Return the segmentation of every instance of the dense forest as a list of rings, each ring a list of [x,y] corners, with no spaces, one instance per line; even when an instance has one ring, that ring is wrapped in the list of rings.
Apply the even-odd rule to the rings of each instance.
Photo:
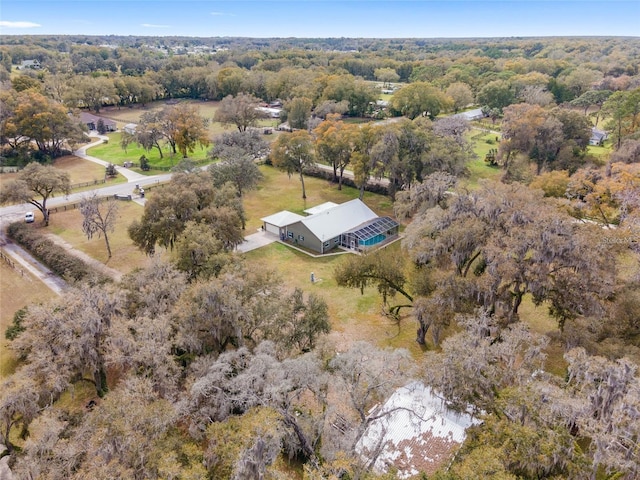
[[[399,479],[399,470],[374,467],[384,445],[363,452],[362,439],[377,420],[392,414],[378,408],[399,388],[417,381],[427,384],[452,411],[469,413],[476,420],[456,454],[413,476],[426,479],[639,479],[640,473],[640,38],[382,39],[278,39],[86,36],[1,36],[0,41],[0,165],[28,166],[0,192],[3,203],[69,190],[69,179],[49,167],[83,140],[84,130],[70,112],[139,108],[162,100],[163,110],[146,110],[135,133],[122,137],[122,148],[134,143],[161,154],[166,145],[185,159],[197,145],[211,148],[207,170],[183,161],[168,185],[150,196],[141,215],[127,231],[142,255],[169,250],[171,261],[160,260],[115,282],[90,272],[54,301],[33,303],[17,311],[5,335],[19,362],[0,388],[0,440],[15,478],[300,479]],[[415,323],[420,353],[359,340],[337,346],[328,334],[337,326],[329,311],[334,300],[287,282],[274,270],[256,269],[233,250],[242,241],[246,220],[243,198],[264,181],[255,161],[265,161],[302,181],[317,161],[331,166],[336,190],[348,169],[361,198],[371,179],[382,180],[402,230],[402,240],[387,248],[342,257],[331,279],[356,303],[364,290],[378,293],[384,321]],[[256,107],[282,103],[281,119],[289,128],[268,141],[253,128],[260,119]],[[554,329],[543,334],[524,305],[537,306]],[[210,139],[205,133],[210,120],[233,126],[231,131]],[[202,120],[193,104],[216,101],[216,117]],[[492,178],[483,179],[472,166],[481,151]],[[8,230],[15,239],[29,236],[29,225],[13,224]],[[73,397],[89,384],[93,400],[80,406]],[[85,223],[100,207],[85,202]],[[480,109],[473,119],[458,114]]]

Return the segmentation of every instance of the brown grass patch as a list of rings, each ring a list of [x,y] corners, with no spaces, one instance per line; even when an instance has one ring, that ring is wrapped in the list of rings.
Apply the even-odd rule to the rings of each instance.
[[[35,302],[42,302],[57,296],[37,279],[26,272],[22,274],[12,268],[2,260],[0,260],[0,378],[4,378],[10,375],[15,369],[17,362],[8,346],[9,342],[4,336],[7,327],[12,323],[14,314],[17,310]]]
[[[140,218],[143,212],[143,208],[135,202],[120,202],[115,232],[109,234],[109,238],[113,255],[111,259],[108,258],[104,237],[99,238],[94,236],[90,241],[82,231],[82,215],[78,209],[65,211],[52,214],[50,226],[51,233],[58,235],[69,244],[93,258],[125,274],[137,268],[142,268],[149,264],[150,258],[146,256],[136,247],[128,236],[127,229],[133,220]]]
[[[69,155],[56,159],[53,166],[69,173],[71,184],[91,182],[98,180],[103,180],[105,176],[105,167],[93,162],[79,158],[73,155]],[[17,178],[18,173],[5,173],[0,175],[0,189],[8,182]],[[126,180],[122,177],[118,176],[118,178],[109,180],[107,184],[121,183]],[[105,185],[97,185],[90,188],[100,187]]]
[[[54,163],[54,167],[64,170],[69,173],[72,184],[79,183],[89,182],[97,180],[103,180],[105,176],[105,167],[90,161],[82,159],[75,156],[71,155],[58,158]]]

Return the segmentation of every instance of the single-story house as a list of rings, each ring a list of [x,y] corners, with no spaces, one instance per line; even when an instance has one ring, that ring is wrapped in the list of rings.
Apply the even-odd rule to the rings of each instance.
[[[17,70],[32,69],[41,69],[41,65],[38,59],[31,59],[29,60],[25,60],[21,61],[20,65],[17,66]]]
[[[399,225],[395,220],[388,217],[379,217],[358,198],[338,205],[330,202],[314,207],[305,211],[309,216],[301,216],[287,211],[283,211],[268,217],[262,218],[264,230],[278,235],[281,239],[322,254],[327,252],[339,246],[346,248],[361,251],[376,245],[398,235]]]
[[[134,135],[136,131],[137,125],[138,124],[133,123],[129,123],[125,125],[124,125],[123,129],[125,133],[132,135]]]
[[[117,127],[116,122],[112,120],[105,118],[99,117],[90,113],[86,112],[81,112],[79,116],[81,122],[86,125],[89,130],[92,131],[97,130],[97,127],[100,120],[102,120],[105,130],[106,131],[111,132],[116,131]]]
[[[602,145],[603,142],[608,139],[608,134],[604,131],[599,130],[595,127],[594,126],[591,130],[591,137],[589,141],[590,146],[591,145]]]
[[[321,212],[335,207],[339,205],[333,202],[326,202],[324,203],[308,209],[304,210],[304,213],[308,215],[313,215]]]
[[[430,388],[419,382],[413,382],[395,391],[385,404],[371,413],[376,416],[382,415],[370,424],[356,445],[356,451],[367,462],[373,461],[374,472],[381,474],[387,472],[391,466],[397,469],[397,478],[408,478],[423,472],[430,475],[443,466],[449,463],[466,438],[466,429],[473,425],[480,424],[479,420],[466,413],[458,413],[448,408],[443,399],[437,396]]]
[[[286,210],[274,214],[263,218],[261,218],[263,225],[263,229],[267,232],[275,234],[282,239],[287,238],[287,226],[300,220],[305,218],[305,217]]]
[[[469,121],[479,120],[483,118],[485,116],[484,115],[481,108],[476,108],[478,109],[475,109],[459,113],[454,116],[456,116],[464,118]]]
[[[257,110],[261,112],[266,116],[270,118],[279,118],[282,110],[281,108],[263,107],[256,107]]]

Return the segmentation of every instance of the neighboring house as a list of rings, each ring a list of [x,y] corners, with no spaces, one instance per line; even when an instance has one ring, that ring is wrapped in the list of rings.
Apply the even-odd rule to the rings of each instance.
[[[384,415],[370,424],[356,445],[356,450],[366,462],[373,462],[372,466],[375,472],[381,474],[387,472],[391,466],[397,469],[397,478],[408,478],[423,472],[430,476],[437,470],[450,462],[466,438],[466,428],[479,424],[479,420],[466,413],[457,413],[446,406],[444,400],[433,393],[430,388],[419,382],[414,382],[395,391],[384,405],[371,413],[375,416]]]
[[[134,135],[136,132],[137,124],[133,123],[129,123],[125,125],[124,125],[123,129],[125,133],[132,135]]]
[[[281,108],[263,107],[256,107],[257,110],[261,112],[267,116],[271,118],[279,118],[282,110]]]
[[[23,60],[17,67],[18,70],[31,69],[41,69],[41,65],[39,61],[40,60],[34,59],[32,60]]]
[[[485,116],[483,115],[481,107],[477,109],[471,110],[459,113],[453,116],[456,116],[464,118],[469,121],[479,120],[483,118]]]
[[[590,146],[591,145],[602,145],[604,141],[608,139],[608,134],[604,131],[598,130],[597,128],[593,127],[591,130],[591,137],[589,141]]]
[[[362,251],[379,244],[397,236],[400,224],[388,217],[379,217],[360,200],[356,199],[339,205],[329,202],[304,211],[311,214],[305,217],[286,211],[281,212],[262,219],[265,231],[279,235],[280,239],[322,254],[327,252],[339,246],[344,248]]]
[[[98,129],[98,124],[101,119],[102,121],[106,132],[112,132],[117,130],[117,126],[115,121],[105,118],[99,117],[90,113],[86,112],[81,112],[79,116],[81,122],[87,126],[90,131],[94,131]]]

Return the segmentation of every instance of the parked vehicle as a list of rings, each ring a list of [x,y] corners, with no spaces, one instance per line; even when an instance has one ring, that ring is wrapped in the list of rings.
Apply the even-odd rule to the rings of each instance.
[[[25,214],[25,222],[28,223],[32,223],[35,221],[35,217],[34,212],[30,211]]]

